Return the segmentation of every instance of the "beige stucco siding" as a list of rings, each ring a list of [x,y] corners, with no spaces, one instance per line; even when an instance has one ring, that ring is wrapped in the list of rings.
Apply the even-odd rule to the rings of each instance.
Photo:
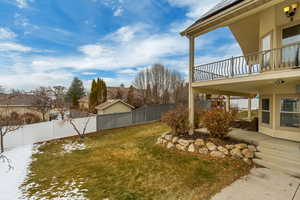
[[[133,109],[128,106],[120,102],[118,102],[116,103],[111,106],[107,108],[102,110],[98,110],[97,114],[109,114],[116,113],[131,112],[132,110]]]

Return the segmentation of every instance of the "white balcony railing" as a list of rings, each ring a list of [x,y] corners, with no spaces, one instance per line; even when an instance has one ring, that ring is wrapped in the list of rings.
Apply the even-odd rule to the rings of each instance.
[[[244,56],[234,57],[227,59],[211,63],[197,66],[194,67],[193,81],[205,81],[217,79],[234,78],[234,77],[247,76],[254,74],[257,74],[269,71],[281,70],[295,68],[299,68],[300,64],[300,43],[296,43],[287,45],[280,48],[254,53]]]

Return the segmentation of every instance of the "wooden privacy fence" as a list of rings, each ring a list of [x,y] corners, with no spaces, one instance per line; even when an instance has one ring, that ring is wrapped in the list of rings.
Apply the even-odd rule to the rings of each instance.
[[[98,131],[103,130],[128,126],[137,124],[160,120],[162,114],[170,110],[171,109],[175,108],[175,104],[168,104],[164,105],[158,105],[144,106],[131,112],[119,113],[101,115],[97,115],[97,129]]]

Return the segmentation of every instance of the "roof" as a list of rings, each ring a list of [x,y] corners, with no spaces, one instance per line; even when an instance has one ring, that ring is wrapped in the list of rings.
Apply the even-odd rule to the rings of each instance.
[[[129,104],[128,104],[123,101],[119,99],[112,99],[114,100],[109,100],[95,107],[95,109],[99,110],[103,110],[115,104],[120,102],[121,103],[133,109],[135,108],[131,105]]]
[[[201,16],[200,17],[197,21],[181,33],[183,33],[185,32],[197,24],[204,21],[217,14],[227,9],[232,7],[237,4],[245,0],[222,0],[218,3],[211,9],[207,12]]]
[[[222,0],[218,3],[211,9],[203,15],[195,22],[197,23],[203,21],[208,18],[213,16],[231,7],[244,0]]]
[[[18,94],[14,95],[8,94],[0,94],[0,106],[8,106],[6,105],[13,106],[31,106],[37,101],[37,97],[33,95],[23,94]]]

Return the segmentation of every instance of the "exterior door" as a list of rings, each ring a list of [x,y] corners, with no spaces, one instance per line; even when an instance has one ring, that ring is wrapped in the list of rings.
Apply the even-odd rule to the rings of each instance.
[[[270,34],[266,35],[266,36],[262,38],[262,65],[261,69],[262,71],[266,71],[271,69],[271,41],[272,43],[271,39],[271,37],[272,39],[271,34]]]

